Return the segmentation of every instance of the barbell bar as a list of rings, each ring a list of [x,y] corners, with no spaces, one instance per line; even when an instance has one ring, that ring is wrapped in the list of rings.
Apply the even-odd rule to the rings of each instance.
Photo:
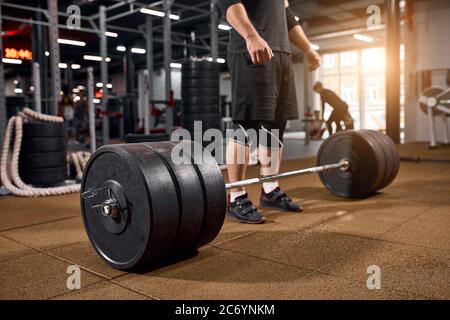
[[[343,171],[348,171],[350,167],[349,161],[342,159],[338,163],[302,169],[281,173],[262,177],[243,180],[225,184],[225,189],[228,190],[236,188],[239,188],[256,184],[260,184],[266,182],[277,180],[298,175],[311,174],[329,171],[335,169],[339,169]]]
[[[362,130],[340,132],[325,140],[320,147],[316,158],[317,166],[273,175],[229,183],[225,183],[221,170],[210,154],[204,153],[204,161],[200,163],[194,161],[194,142],[184,141],[179,143],[163,142],[103,146],[92,155],[86,167],[81,184],[81,208],[84,225],[89,238],[97,253],[112,267],[123,270],[141,269],[169,256],[183,255],[211,242],[221,230],[225,217],[227,203],[225,190],[305,174],[318,173],[322,182],[331,193],[346,198],[359,198],[368,197],[390,184],[398,173],[399,157],[394,143],[386,136],[376,131]],[[182,163],[173,160],[173,150],[181,151]],[[189,148],[178,148],[182,145]]]

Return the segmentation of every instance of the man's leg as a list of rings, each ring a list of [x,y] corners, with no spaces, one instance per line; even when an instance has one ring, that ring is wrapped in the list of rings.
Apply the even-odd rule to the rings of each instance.
[[[276,122],[272,125],[266,123],[266,125],[262,125],[262,130],[266,133],[264,141],[260,142],[258,151],[261,165],[261,176],[270,176],[279,173],[282,157],[283,148],[284,144],[282,139],[286,125],[286,121],[279,121],[281,122]],[[260,202],[260,206],[267,208],[274,208],[286,211],[291,211],[298,212],[304,210],[301,206],[295,203],[288,197],[286,193],[281,190],[278,181],[263,182]],[[275,132],[271,130],[275,128]],[[276,134],[277,130],[279,134]]]
[[[248,164],[249,160],[249,146],[240,142],[229,140],[227,144],[226,151],[226,158],[228,177],[230,182],[233,182],[245,179]],[[234,202],[236,198],[245,194],[245,188],[236,188],[230,190],[230,202]]]
[[[335,110],[330,114],[330,115],[326,123],[327,128],[330,136],[333,135],[333,125],[332,127],[333,122],[336,123],[336,131],[337,131],[339,126],[337,114]]]
[[[282,155],[283,144],[280,137],[280,129],[277,127],[278,135],[272,133],[272,126],[264,125],[260,128],[266,133],[265,138],[266,139],[265,143],[260,143],[258,146],[258,153],[259,159],[261,166],[261,176],[267,176],[273,175],[279,173],[281,163]],[[262,186],[265,193],[269,193],[276,189],[279,185],[278,181],[271,181],[269,182],[264,182]],[[282,130],[281,135],[284,134],[284,130]]]
[[[327,129],[329,133],[330,136],[333,135],[333,125],[332,127],[333,119],[332,120],[331,115],[328,120],[326,122]]]
[[[249,149],[253,139],[247,135],[248,130],[252,124],[248,121],[248,125],[236,124],[235,129],[235,136],[227,142],[226,158],[229,181],[234,182],[245,179],[245,177],[249,160]],[[227,211],[229,216],[242,222],[256,224],[264,222],[264,217],[256,208],[249,199],[245,188],[236,188],[229,191],[229,203]]]

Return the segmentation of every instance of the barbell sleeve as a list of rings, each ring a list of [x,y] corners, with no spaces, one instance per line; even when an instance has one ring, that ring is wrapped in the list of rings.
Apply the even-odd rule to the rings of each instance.
[[[308,168],[292,171],[262,177],[249,179],[248,179],[225,184],[225,189],[229,190],[230,189],[238,188],[271,181],[293,176],[308,174],[317,173],[336,169],[340,169],[346,172],[349,168],[349,162],[344,159],[334,164],[319,166]]]

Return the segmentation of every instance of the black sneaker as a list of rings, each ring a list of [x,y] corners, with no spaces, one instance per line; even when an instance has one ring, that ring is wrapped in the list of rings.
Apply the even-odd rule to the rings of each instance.
[[[273,208],[278,209],[283,211],[298,212],[303,212],[303,207],[299,204],[292,202],[292,199],[287,196],[287,194],[278,187],[271,192],[266,194],[263,188],[262,190],[260,200],[260,208]]]
[[[263,215],[257,211],[257,209],[248,198],[248,194],[247,193],[243,195],[236,198],[234,202],[230,202],[227,210],[227,214],[234,219],[236,219],[243,223],[256,224],[264,223],[265,219]]]

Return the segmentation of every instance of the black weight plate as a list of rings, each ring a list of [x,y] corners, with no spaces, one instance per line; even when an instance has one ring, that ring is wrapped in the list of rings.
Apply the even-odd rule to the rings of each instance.
[[[85,199],[81,196],[81,207],[86,231],[95,249],[106,262],[115,268],[126,270],[138,268],[145,266],[152,261],[165,255],[169,252],[174,241],[178,224],[178,206],[176,192],[173,180],[164,163],[156,153],[140,144],[131,144],[127,145],[112,145],[99,148],[90,159],[86,167],[81,186],[81,193],[101,187],[105,182],[111,180],[117,182],[124,191],[129,211],[127,225],[120,234],[111,232],[105,219],[112,219],[103,216],[94,205],[101,203],[106,199],[97,196]]]
[[[126,143],[133,143],[152,142],[166,141],[170,140],[170,138],[169,134],[165,133],[157,133],[153,134],[130,134],[126,135],[125,140]]]
[[[219,88],[220,86],[219,80],[201,79],[193,79],[189,80],[183,80],[182,83],[182,89],[184,90],[192,88]]]
[[[197,243],[197,247],[210,243],[217,235],[221,229],[225,218],[226,206],[226,199],[225,182],[221,171],[217,163],[213,157],[207,153],[202,153],[202,146],[194,142],[186,140],[178,143],[178,148],[184,151],[184,154],[192,159],[200,181],[204,196],[204,218],[201,233]]]
[[[172,156],[172,150],[175,145],[171,142],[158,142],[156,143],[145,143],[144,145],[153,150],[161,156],[173,178],[174,181],[177,181],[177,192],[179,207],[179,222],[177,235],[173,250],[175,252],[191,251],[198,248],[196,245],[201,231],[203,220],[204,206],[203,191],[196,171],[189,157],[181,158],[173,161]]]
[[[365,138],[356,131],[340,132],[330,137],[324,141],[319,149],[316,161],[318,165],[323,165],[337,163],[343,159],[347,159],[350,163],[350,169],[345,172],[339,169],[328,172],[321,172],[319,175],[321,180],[327,189],[332,193],[339,196],[347,198],[360,198],[369,196],[373,194],[373,190],[378,174],[378,170],[377,159],[375,151]]]
[[[32,169],[25,169],[19,168],[19,172],[20,176],[24,182],[28,184],[39,185],[49,185],[59,183],[63,181],[67,178],[67,166],[61,167],[46,168]]]
[[[192,69],[190,70],[183,70],[182,75],[182,81],[189,79],[202,79],[207,80],[205,79],[219,80],[220,74],[218,70],[212,70],[196,69]]]
[[[379,132],[375,132],[376,134],[376,138],[377,142],[383,149],[385,154],[386,160],[386,170],[384,178],[380,185],[381,186],[377,189],[379,190],[383,189],[386,185],[390,178],[393,174],[395,170],[395,158],[393,153],[390,149],[391,147],[388,142],[385,138],[385,135]]]
[[[182,91],[182,99],[193,97],[210,97],[214,98],[219,97],[220,93],[220,91],[218,87],[216,88],[183,88]]]
[[[217,105],[199,105],[193,106],[185,105],[187,106],[183,106],[183,115],[193,115],[194,117],[198,115],[209,114],[219,115],[220,117],[219,106]]]
[[[21,167],[27,169],[42,168],[57,167],[61,167],[66,166],[67,162],[66,152],[58,152],[36,153],[27,153],[21,152],[19,159],[19,163]]]
[[[393,164],[393,168],[392,172],[389,176],[389,177],[382,187],[383,188],[384,188],[388,186],[394,181],[398,174],[400,167],[400,156],[396,146],[392,139],[386,135],[382,135],[383,138],[386,144],[391,156],[390,158]]]
[[[66,143],[66,139],[63,137],[43,137],[39,138],[23,139],[22,142],[21,152],[28,153],[39,153],[64,151],[65,153],[67,147]]]
[[[377,179],[374,186],[373,193],[381,189],[383,183],[387,176],[388,165],[388,161],[387,157],[386,152],[383,147],[379,142],[380,137],[378,132],[371,130],[360,130],[359,133],[365,137],[371,145],[371,146],[375,151],[376,156],[377,160],[378,170],[378,174]]]
[[[195,61],[189,60],[191,61],[184,62],[182,66],[182,70],[183,74],[186,70],[212,70],[217,72],[220,71],[220,64],[213,62],[205,61]]]
[[[184,97],[182,101],[182,105],[185,106],[189,106],[194,105],[192,106],[203,105],[207,105],[205,106],[214,105],[219,105],[220,99],[218,96],[214,97],[204,97],[200,96],[196,97],[195,96],[193,97]]]
[[[60,123],[46,122],[31,122],[23,124],[23,134],[24,138],[43,137],[54,137],[65,136],[65,124],[61,122]]]

